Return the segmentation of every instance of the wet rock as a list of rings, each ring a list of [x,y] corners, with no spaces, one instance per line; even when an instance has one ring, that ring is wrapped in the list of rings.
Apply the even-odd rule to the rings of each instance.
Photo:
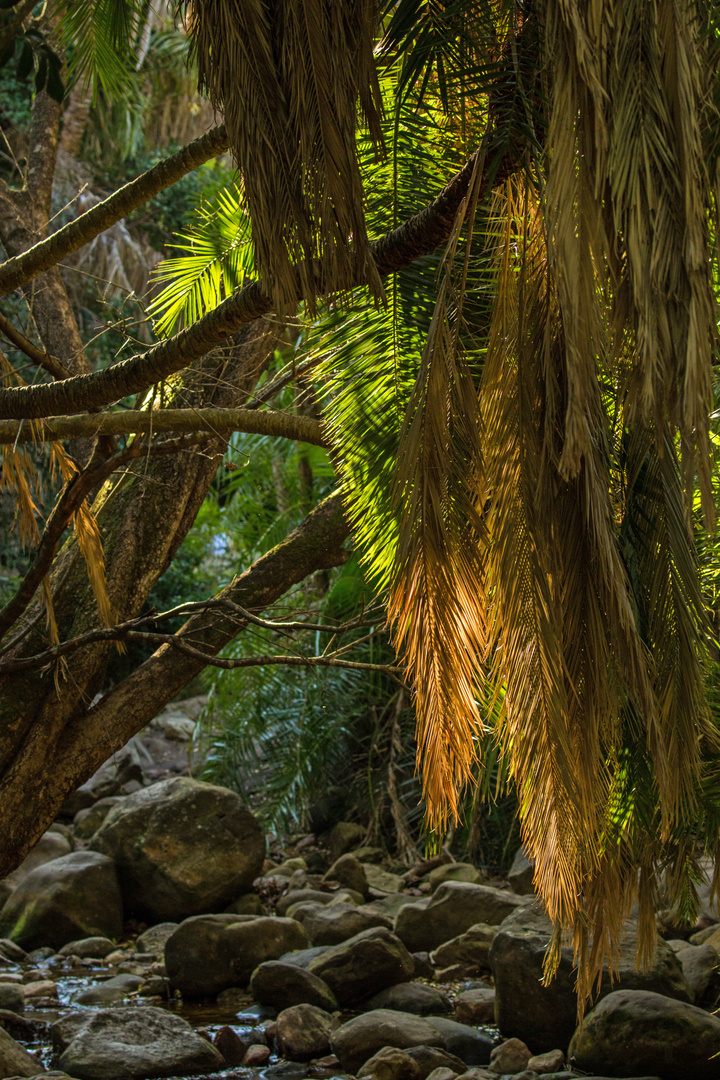
[[[478,922],[464,933],[446,942],[433,951],[430,956],[431,963],[437,968],[442,969],[457,965],[466,973],[466,977],[490,970],[489,955],[491,946],[497,931],[497,927]]]
[[[176,920],[199,913],[222,909],[236,897],[248,891],[261,869],[265,851],[265,837],[257,821],[245,808],[239,796],[229,790],[185,777],[177,777],[153,785],[128,797],[112,809],[91,842],[92,848],[112,857],[117,864],[123,896],[129,912],[145,914],[156,920]]]
[[[452,1011],[452,1005],[449,998],[438,991],[421,983],[407,982],[386,989],[373,996],[363,1003],[363,1008],[371,1010],[382,1009],[387,1009],[424,1016]]]
[[[521,1038],[537,1053],[567,1045],[575,1029],[577,1016],[577,999],[574,991],[575,977],[572,949],[563,948],[557,973],[548,985],[541,984],[544,956],[552,934],[552,923],[537,903],[509,917],[499,928],[490,951],[490,961],[495,977],[496,1003],[496,1021],[502,1034]],[[619,976],[613,987],[606,971],[601,985],[600,997],[614,988],[647,989],[686,1001],[691,999],[679,960],[664,940],[658,939],[653,964],[647,972],[637,971],[635,960],[637,937],[637,925],[629,921],[623,939],[623,951],[619,964]]]
[[[44,833],[19,866],[3,879],[3,885],[13,890],[27,877],[30,872],[56,859],[69,854],[73,851],[72,845],[66,837],[54,831]]]
[[[260,916],[265,914],[264,908],[260,897],[254,893],[246,893],[238,898],[225,909],[226,913]]]
[[[94,958],[103,959],[115,950],[116,946],[109,938],[96,936],[79,939],[69,943],[58,950],[58,956],[76,956],[80,958]]]
[[[297,966],[280,961],[269,961],[262,964],[253,972],[250,982],[250,991],[257,1002],[280,1009],[284,1009],[301,1004],[311,1004],[330,1013],[339,1007],[336,997],[324,981],[317,976]]]
[[[25,1000],[31,1000],[45,998],[57,998],[57,988],[54,980],[44,979],[42,980],[37,980],[24,984],[23,988],[23,992]]]
[[[473,883],[480,883],[483,877],[476,867],[468,863],[444,863],[431,871],[427,879],[433,892],[446,881],[463,881]]]
[[[428,1077],[428,1080],[454,1080],[454,1076],[458,1075],[454,1070],[444,1067],[439,1067],[431,1072]]]
[[[313,945],[333,945],[338,944],[357,934],[374,927],[385,927],[392,930],[392,921],[382,914],[344,903],[332,903],[327,905],[314,903],[295,904],[288,912],[303,925]]]
[[[526,1044],[517,1038],[511,1038],[493,1049],[490,1058],[489,1071],[499,1074],[512,1074],[519,1073],[525,1070],[532,1055]]]
[[[365,896],[369,889],[367,878],[362,864],[351,854],[345,854],[335,861],[324,876],[325,881],[336,881],[340,884],[360,893]]]
[[[334,993],[341,1006],[356,1003],[388,987],[411,979],[414,973],[414,960],[398,937],[383,927],[364,931],[339,945],[329,948],[310,962],[307,969],[324,980]]]
[[[628,1076],[658,1073],[665,1080],[717,1080],[720,1070],[717,1059],[712,1058],[720,1052],[720,1019],[684,1002],[646,991],[621,990],[610,993],[599,1002],[584,1019],[584,1025],[573,1035],[568,1054],[584,1071]]]
[[[216,995],[226,988],[247,985],[253,972],[261,963],[278,958],[287,952],[308,945],[307,936],[301,925],[293,919],[266,917],[260,918],[224,914],[197,916],[183,921],[168,940],[165,947],[165,964],[172,987],[190,996]]]
[[[14,1039],[29,1042],[33,1042],[38,1040],[41,1032],[44,1028],[44,1024],[28,1019],[20,1014],[8,1010],[0,1009],[0,1026]]]
[[[716,933],[720,930],[720,926],[716,922],[691,935],[689,939],[689,943],[695,945],[702,945],[711,940]],[[720,933],[718,936],[718,944],[713,947],[720,950]]]
[[[130,994],[138,990],[142,984],[142,978],[136,975],[126,974],[121,974],[75,993],[73,1003],[88,1006],[109,1005],[124,999]]]
[[[530,895],[534,893],[533,878],[534,866],[521,846],[516,852],[508,876],[508,881],[513,891],[519,895]]]
[[[24,995],[23,991],[18,985],[12,984],[0,984],[0,1010],[7,1010],[18,1014],[24,1010]]]
[[[458,1022],[473,1026],[494,1024],[495,996],[495,990],[490,986],[463,991],[455,999],[455,1011]]]
[[[491,1052],[498,1041],[495,1037],[475,1027],[463,1024],[441,1016],[432,1016],[427,1018],[444,1038],[447,1050],[458,1057],[468,1066],[477,1066],[489,1064]]]
[[[476,924],[498,925],[511,913],[526,906],[526,901],[510,892],[497,889],[490,886],[458,881],[447,881],[438,887],[430,900],[402,907],[396,916],[395,931],[411,951],[432,950],[466,932]]]
[[[319,957],[330,951],[331,946],[318,946],[316,947],[293,951],[283,955],[279,959],[283,962],[308,970],[312,962]]]
[[[86,851],[62,856],[31,871],[15,890],[0,914],[0,932],[28,950],[46,944],[58,948],[71,941],[90,936],[119,937],[122,931],[123,909],[115,867],[111,859],[99,853]]]
[[[527,1069],[535,1072],[541,1075],[556,1073],[563,1069],[565,1058],[563,1051],[558,1048],[540,1055],[532,1056],[527,1063]]]
[[[333,901],[336,894],[329,891],[325,892],[317,889],[305,888],[301,889],[294,889],[288,892],[278,900],[276,907],[277,914],[282,916],[287,914],[289,909],[293,906],[297,904],[313,903],[326,905]]]
[[[34,963],[36,964],[48,959],[53,956],[56,955],[55,950],[48,946],[44,946],[30,951],[27,955],[27,962]]]
[[[36,1076],[44,1071],[40,1061],[12,1038],[4,1028],[0,1028],[0,1077],[32,1077]]]
[[[13,963],[24,963],[27,959],[27,952],[13,941],[7,938],[0,938],[0,958],[5,959]]]
[[[387,1045],[367,1060],[357,1074],[359,1078],[373,1077],[377,1080],[421,1080],[421,1071],[416,1061],[405,1051]]]
[[[292,1061],[305,1061],[327,1054],[330,1049],[330,1036],[335,1023],[333,1016],[327,1011],[308,1004],[300,1004],[284,1010],[278,1015],[276,1033],[282,1056]]]
[[[143,953],[151,953],[155,955],[163,955],[166,942],[177,928],[179,924],[175,922],[164,922],[151,927],[137,938],[135,945],[137,951]]]
[[[213,1044],[220,1053],[228,1066],[241,1066],[249,1045],[229,1026],[224,1026],[218,1030],[213,1040]]]
[[[101,799],[118,794],[125,784],[133,780],[140,781],[143,775],[138,751],[131,741],[102,765],[90,779],[73,793],[62,807],[61,816],[72,820],[79,811],[89,807]]]
[[[414,974],[415,978],[423,978],[433,980],[435,973],[434,968],[429,959],[429,954],[426,952],[416,952],[412,954],[414,962]]]
[[[445,1048],[445,1040],[436,1027],[424,1018],[391,1010],[375,1010],[356,1017],[339,1027],[332,1035],[332,1048],[346,1071],[355,1074],[364,1063],[385,1046],[405,1049],[421,1045]]]
[[[351,822],[338,822],[334,827],[330,835],[330,847],[331,857],[334,862],[342,855],[350,851],[365,839],[367,828]]]
[[[466,1065],[460,1058],[446,1051],[435,1047],[419,1045],[408,1049],[407,1053],[417,1062],[421,1073],[421,1080],[425,1080],[435,1070],[441,1068],[449,1069],[455,1074],[459,1074],[465,1071]]]
[[[132,1078],[179,1076],[215,1071],[224,1067],[223,1058],[217,1049],[195,1032],[185,1020],[162,1009],[148,1006],[142,1008],[122,1007],[70,1015],[78,1018],[74,1024],[67,1024],[68,1016],[52,1025],[52,1030],[63,1024],[67,1044],[59,1059],[59,1067],[80,1080],[124,1080]]]
[[[261,1044],[252,1044],[248,1049],[242,1061],[242,1065],[247,1068],[260,1068],[266,1065],[270,1059],[271,1055],[270,1049],[266,1046]]]

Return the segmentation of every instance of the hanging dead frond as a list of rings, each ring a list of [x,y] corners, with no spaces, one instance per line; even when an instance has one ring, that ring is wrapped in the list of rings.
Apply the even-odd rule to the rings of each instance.
[[[476,700],[478,674],[486,649],[484,584],[479,542],[484,529],[477,507],[481,467],[479,415],[475,385],[460,352],[459,335],[468,259],[481,170],[477,165],[469,195],[460,209],[445,257],[439,293],[418,377],[401,433],[395,494],[402,518],[387,608],[396,644],[413,683],[417,726],[418,761],[422,761],[423,787],[430,826],[443,828],[449,812],[457,821],[459,792],[472,775],[478,738],[484,729]],[[453,263],[465,218],[469,221],[465,265],[453,304],[452,283]]]
[[[256,258],[266,289],[279,309],[294,308],[299,294],[313,310],[318,291],[329,286],[336,294],[365,281],[378,298],[383,292],[369,248],[364,213],[362,185],[356,155],[355,138],[358,103],[373,138],[381,142],[379,123],[381,104],[373,51],[377,15],[375,0],[288,0],[282,4],[261,0],[189,0],[188,27],[199,72],[199,85],[223,114],[231,146],[241,174],[251,219]]]

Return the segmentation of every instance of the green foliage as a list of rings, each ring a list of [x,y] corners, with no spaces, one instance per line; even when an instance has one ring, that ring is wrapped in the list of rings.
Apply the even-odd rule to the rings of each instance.
[[[130,69],[126,60],[133,54],[135,42],[147,10],[146,0],[75,0],[69,3],[57,0],[54,10],[59,19],[61,47],[68,50],[68,73],[72,82],[78,81],[85,87],[92,87],[94,98],[100,88],[111,98],[123,99],[130,81]]]

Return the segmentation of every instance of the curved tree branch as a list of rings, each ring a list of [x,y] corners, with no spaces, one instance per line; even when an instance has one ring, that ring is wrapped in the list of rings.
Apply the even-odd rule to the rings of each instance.
[[[212,129],[170,157],[160,162],[101,202],[25,252],[10,259],[0,266],[0,296],[5,295],[42,273],[49,270],[68,255],[90,242],[98,235],[205,162],[227,150],[228,144],[225,128],[221,125]]]
[[[272,310],[271,299],[263,292],[261,282],[253,282],[226,299],[219,306],[173,337],[108,369],[76,377],[51,385],[0,390],[0,418],[32,418],[89,411],[144,391],[203,356],[248,322],[267,314]],[[379,274],[384,276],[431,252],[448,237],[458,208],[467,191],[479,150],[428,207],[371,245]],[[485,167],[480,197],[484,195],[489,185],[516,166],[504,159]]]

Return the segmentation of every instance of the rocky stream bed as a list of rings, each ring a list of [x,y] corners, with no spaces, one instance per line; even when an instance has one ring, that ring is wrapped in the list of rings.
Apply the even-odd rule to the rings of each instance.
[[[154,1077],[236,1077],[242,1080],[328,1080],[335,1076],[389,1080],[537,1080],[569,1080],[579,1076],[720,1080],[720,926],[705,887],[698,925],[674,928],[660,912],[655,956],[648,971],[636,971],[637,927],[628,920],[619,972],[612,983],[607,975],[593,1007],[578,1030],[571,951],[564,948],[557,978],[545,987],[540,978],[552,927],[532,889],[532,869],[520,851],[507,881],[489,881],[479,868],[444,856],[407,869],[367,844],[363,827],[342,821],[324,835],[299,837],[291,850],[267,858],[266,839],[257,821],[233,792],[179,774],[186,766],[191,717],[170,717],[163,728],[117,755],[69,800],[60,817],[17,870],[0,884],[0,1079],[37,1076],[89,1080],[149,1080]]]

